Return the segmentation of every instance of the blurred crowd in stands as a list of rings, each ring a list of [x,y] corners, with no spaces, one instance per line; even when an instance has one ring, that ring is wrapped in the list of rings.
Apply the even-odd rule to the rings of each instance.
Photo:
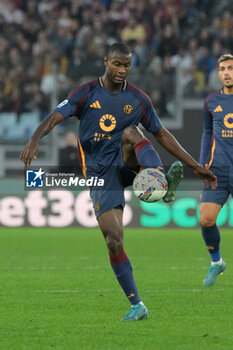
[[[127,42],[133,51],[132,68],[128,79],[149,94],[160,116],[167,115],[167,107],[175,92],[177,73],[184,97],[203,97],[220,87],[217,77],[216,59],[225,52],[233,52],[233,23],[231,15],[233,8],[233,1],[200,0],[75,0],[0,0],[0,112],[14,112],[18,114],[35,110],[39,112],[42,119],[51,110],[54,94],[57,101],[62,101],[70,91],[86,81],[104,73],[103,59],[107,45],[122,40]]]

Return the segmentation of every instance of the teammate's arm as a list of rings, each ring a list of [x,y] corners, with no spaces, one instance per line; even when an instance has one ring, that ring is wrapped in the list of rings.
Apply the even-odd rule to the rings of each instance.
[[[201,164],[207,168],[209,168],[209,164],[211,150],[213,142],[213,120],[208,110],[206,102],[205,101],[204,108],[204,126],[201,143],[200,161],[200,165]]]
[[[164,148],[171,154],[177,158],[193,170],[194,173],[202,179],[207,187],[208,187],[208,185],[207,180],[208,180],[211,186],[211,188],[215,189],[217,185],[217,181],[215,175],[213,174],[209,171],[201,166],[190,154],[186,152],[176,139],[166,128],[162,127],[159,131],[153,134],[156,139],[160,144],[163,148]]]
[[[65,120],[65,118],[61,113],[57,111],[54,111],[48,115],[39,125],[30,139],[27,144],[22,151],[20,155],[20,160],[24,162],[25,166],[30,166],[31,164],[32,159],[36,159],[39,148],[39,143],[41,138],[50,133],[53,128],[58,124]]]

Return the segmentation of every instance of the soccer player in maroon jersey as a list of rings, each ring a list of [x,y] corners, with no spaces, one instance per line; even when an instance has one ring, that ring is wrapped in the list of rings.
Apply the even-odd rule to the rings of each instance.
[[[213,93],[205,99],[204,112],[204,130],[202,138],[201,149],[200,163],[213,172],[217,177],[218,184],[217,189],[205,188],[202,195],[200,210],[200,215],[202,234],[211,258],[211,265],[208,273],[203,281],[203,285],[207,287],[211,286],[215,283],[217,276],[225,271],[226,263],[222,260],[219,247],[220,243],[220,233],[216,223],[217,218],[220,210],[227,200],[230,194],[233,196],[233,55],[229,54],[225,54],[220,57],[218,61],[218,75],[223,85],[223,88]]]
[[[124,197],[124,187],[130,185],[140,167],[147,168],[151,167],[163,170],[163,165],[157,153],[138,127],[139,122],[149,131],[153,134],[157,141],[169,152],[187,165],[205,182],[209,181],[213,189],[216,187],[216,178],[210,171],[199,164],[184,150],[173,136],[163,126],[156,113],[149,97],[126,80],[129,71],[132,58],[132,54],[128,46],[123,43],[115,43],[110,47],[104,60],[106,68],[104,75],[101,77],[81,86],[70,94],[38,127],[26,146],[22,151],[20,158],[26,166],[30,166],[32,159],[36,159],[40,139],[51,131],[54,126],[68,118],[74,116],[80,120],[78,145],[83,171],[86,177],[97,176],[104,179],[106,186],[102,189],[91,187],[90,192],[99,226],[103,234],[109,251],[110,261],[114,272],[121,287],[131,304],[131,308],[123,319],[125,321],[135,321],[149,317],[146,307],[141,300],[134,280],[132,267],[130,261],[125,252],[123,244],[123,226],[122,215],[125,202]],[[174,199],[175,190],[182,177],[182,166],[181,162],[175,162],[167,174],[168,192],[164,201],[169,201]]]

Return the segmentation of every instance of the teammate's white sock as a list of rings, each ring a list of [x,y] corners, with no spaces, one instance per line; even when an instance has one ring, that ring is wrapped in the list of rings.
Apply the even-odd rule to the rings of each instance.
[[[215,262],[211,262],[211,265],[221,265],[222,263],[222,258],[220,258],[220,260]]]
[[[138,304],[145,305],[144,304],[141,300]],[[133,307],[134,305],[130,306]],[[136,305],[137,305],[136,303],[135,306]]]

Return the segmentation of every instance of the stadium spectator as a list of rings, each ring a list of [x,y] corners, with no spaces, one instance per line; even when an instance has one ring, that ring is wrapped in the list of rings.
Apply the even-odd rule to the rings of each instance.
[[[229,10],[225,10],[223,14],[221,24],[222,28],[227,30],[232,31],[233,27],[232,20],[232,15],[230,11]]]
[[[77,79],[78,79],[84,75],[85,75],[86,72],[83,70],[85,70],[85,66],[81,49],[77,47],[74,47],[70,58],[68,62],[67,71],[67,75],[72,78],[73,77],[77,77]]]
[[[216,62],[215,58],[209,49],[205,46],[201,46],[198,51],[197,66],[198,70],[202,71],[204,73],[205,77],[205,81],[208,82],[208,79],[211,72],[215,67]]]
[[[144,27],[142,24],[138,23],[136,18],[135,13],[131,13],[131,16],[129,17],[127,26],[122,30],[121,35],[121,39],[126,42],[134,41],[138,43],[143,43],[146,39],[146,32]]]
[[[193,94],[198,97],[202,97],[204,94],[206,90],[206,81],[205,76],[203,72],[203,71],[197,69],[196,65],[194,64],[192,68],[193,68],[193,86],[192,93],[190,96]]]
[[[209,76],[207,88],[206,94],[210,94],[215,91],[221,88],[222,86],[221,81],[219,79],[218,74],[218,70],[216,67],[210,74]]]
[[[171,101],[173,98],[175,83],[175,70],[173,66],[172,67],[172,62],[169,56],[165,56],[162,62],[163,66],[163,76],[162,83],[166,90],[167,101]]]
[[[78,165],[79,164],[78,160],[77,145],[77,135],[73,132],[68,132],[65,136],[65,141],[66,143],[64,147],[59,149],[59,171],[61,172],[76,173],[79,171],[81,172],[81,170]]]
[[[159,114],[168,116],[168,111],[166,105],[166,101],[164,92],[161,91],[161,89],[153,89],[150,93],[150,97],[154,106],[156,106],[156,112]]]
[[[217,39],[219,36],[219,35],[221,28],[221,18],[218,16],[217,16],[213,18],[212,21],[210,28],[210,33],[213,39]]]
[[[198,46],[200,47],[204,47],[210,49],[212,45],[212,35],[211,37],[210,31],[208,27],[204,27],[202,28],[201,29],[201,30],[198,41]]]

